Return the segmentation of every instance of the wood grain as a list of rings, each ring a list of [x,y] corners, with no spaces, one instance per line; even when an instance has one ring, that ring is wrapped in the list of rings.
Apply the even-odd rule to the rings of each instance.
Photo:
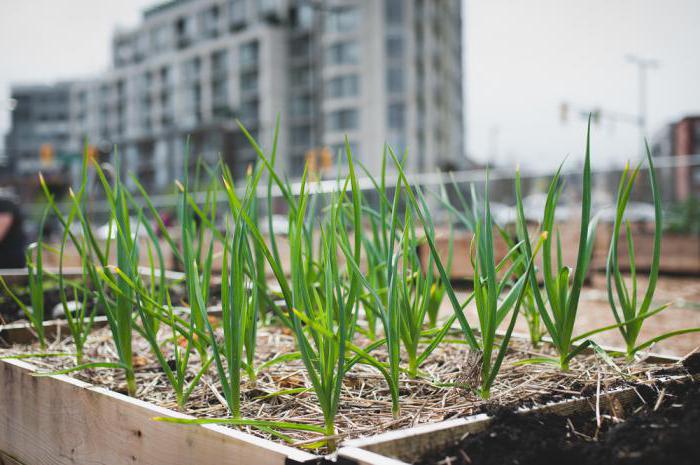
[[[31,364],[14,360],[1,360],[0,368],[0,449],[8,456],[28,465],[69,464],[140,464],[147,465],[208,464],[283,464],[317,462],[316,456],[235,430],[215,425],[183,425],[153,421],[155,416],[188,417],[176,412],[94,386],[66,376],[37,377],[32,375],[34,370]]]

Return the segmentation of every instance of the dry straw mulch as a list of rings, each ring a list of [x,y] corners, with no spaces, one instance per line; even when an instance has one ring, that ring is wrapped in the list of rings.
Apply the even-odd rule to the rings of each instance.
[[[593,354],[580,356],[573,360],[569,372],[561,372],[556,366],[539,364],[519,365],[515,363],[526,358],[554,354],[544,346],[533,350],[527,341],[514,339],[492,390],[492,399],[483,401],[463,386],[470,354],[468,347],[453,339],[442,344],[421,368],[421,378],[409,379],[402,374],[400,396],[401,414],[399,419],[392,418],[390,392],[382,376],[372,367],[357,364],[346,376],[337,419],[337,439],[348,439],[481,412],[495,405],[531,406],[578,396],[595,394],[631,382],[653,382],[653,373],[663,366],[640,360],[630,364],[621,359],[613,366]],[[322,414],[312,390],[299,393],[276,395],[279,391],[311,387],[301,361],[297,360],[272,366],[260,372],[254,385],[244,376],[241,408],[243,417],[263,420],[300,422],[323,426]],[[138,386],[137,397],[165,408],[177,409],[174,392],[145,340],[134,335],[134,358]],[[202,418],[220,418],[229,416],[215,368],[213,364],[195,390],[183,413]],[[257,364],[295,350],[294,337],[284,328],[270,327],[258,330]],[[94,330],[85,348],[85,361],[118,361],[108,328]],[[99,369],[73,373],[76,378],[120,392],[125,392],[124,376],[119,370]],[[41,371],[53,371],[74,366],[75,361],[73,357],[31,358],[30,362]],[[293,446],[313,448],[320,436],[310,432],[284,431]],[[45,352],[72,352],[70,337],[59,337]],[[16,346],[0,349],[0,356],[40,351],[38,346]],[[283,440],[258,429],[246,426],[248,433],[278,441]],[[200,366],[198,357],[194,352],[191,357],[192,373]],[[376,354],[380,360],[387,357],[378,350]]]

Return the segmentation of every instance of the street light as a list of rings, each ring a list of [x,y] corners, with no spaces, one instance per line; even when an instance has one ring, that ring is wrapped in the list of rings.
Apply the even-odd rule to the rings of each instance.
[[[659,64],[656,59],[646,58],[632,54],[628,54],[625,58],[630,63],[637,66],[638,72],[638,100],[639,124],[642,148],[643,152],[644,144],[646,137],[647,113],[647,97],[646,74],[648,69],[653,69],[658,68]]]

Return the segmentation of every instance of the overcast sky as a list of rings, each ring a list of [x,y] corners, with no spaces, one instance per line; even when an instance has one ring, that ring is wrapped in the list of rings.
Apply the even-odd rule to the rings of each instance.
[[[564,126],[559,121],[559,107],[562,100],[582,109],[598,107],[609,111],[633,114],[637,112],[638,81],[636,68],[625,61],[625,55],[631,53],[658,59],[660,67],[650,72],[648,80],[649,136],[670,122],[688,114],[700,114],[700,0],[467,0],[465,10],[465,64],[467,135],[467,152],[477,159],[542,168],[551,166],[568,154],[575,159],[583,151],[585,123],[574,114]],[[109,66],[111,33],[118,26],[129,27],[138,23],[142,9],[157,2],[149,0],[0,0],[0,133],[5,133],[10,123],[6,106],[10,84],[18,82],[48,82],[94,74]],[[640,136],[637,129],[625,123],[615,124],[605,121],[593,131],[593,159],[599,165],[618,163],[637,154]]]

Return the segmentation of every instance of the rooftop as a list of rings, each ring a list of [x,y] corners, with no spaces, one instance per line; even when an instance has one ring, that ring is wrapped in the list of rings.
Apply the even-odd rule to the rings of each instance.
[[[144,19],[146,19],[177,6],[192,0],[168,0],[170,1],[163,2],[148,8],[144,10],[143,15]]]

